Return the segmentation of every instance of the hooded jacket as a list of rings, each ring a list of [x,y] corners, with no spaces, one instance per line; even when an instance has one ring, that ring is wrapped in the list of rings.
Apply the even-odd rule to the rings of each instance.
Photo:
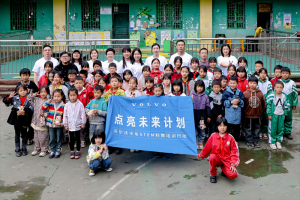
[[[64,109],[63,122],[64,126],[68,126],[70,132],[71,131],[77,131],[81,129],[80,126],[85,125],[86,123],[86,117],[84,108],[82,103],[77,99],[76,103],[75,101],[75,106],[72,106],[72,104],[70,100],[65,106]]]
[[[86,106],[89,102],[90,100],[88,99],[90,99],[87,91],[84,87],[81,91],[78,91],[78,101],[79,99],[85,108]]]
[[[199,120],[202,118],[206,121],[208,117],[211,118],[211,111],[209,99],[207,95],[203,92],[200,94],[198,94],[193,90],[191,95],[193,96],[193,104],[194,114],[195,124],[197,128],[198,126]]]
[[[224,92],[222,96],[222,104],[224,105],[225,109],[225,117],[229,124],[240,124],[241,120],[241,108],[244,107],[244,96],[242,92],[241,92],[237,87],[235,92],[234,93],[231,89],[230,86],[227,86],[227,88]],[[238,108],[233,108],[231,102],[231,101],[235,99],[241,100],[240,101],[237,105],[238,105]]]
[[[263,94],[260,89],[256,89],[255,93],[254,91],[253,93],[250,88],[244,92],[245,101],[244,99],[245,112],[244,110],[245,116],[245,117],[250,118],[261,118],[261,117],[263,113],[266,109],[265,98]]]

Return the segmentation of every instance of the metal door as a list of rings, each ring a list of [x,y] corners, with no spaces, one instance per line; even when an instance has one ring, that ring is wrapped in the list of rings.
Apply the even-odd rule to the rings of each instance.
[[[113,16],[112,14],[113,20],[113,38],[116,39],[129,39],[129,4],[113,4],[112,9],[113,7]],[[125,43],[127,42],[123,42],[121,43]]]

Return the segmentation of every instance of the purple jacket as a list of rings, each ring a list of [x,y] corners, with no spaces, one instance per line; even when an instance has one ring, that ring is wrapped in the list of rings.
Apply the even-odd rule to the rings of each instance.
[[[205,93],[205,92],[200,93],[202,94],[197,94],[194,90],[192,92],[194,104],[193,105],[193,109],[198,110],[204,110],[207,108],[205,107],[210,107],[210,102],[208,97]]]
[[[71,101],[70,101],[66,104],[65,105],[64,109],[63,122],[64,126],[68,126],[69,127],[69,131],[77,131],[81,129],[80,126],[85,125],[86,123],[86,116],[84,107],[82,103],[77,99],[77,102],[75,102],[75,106],[73,108]]]

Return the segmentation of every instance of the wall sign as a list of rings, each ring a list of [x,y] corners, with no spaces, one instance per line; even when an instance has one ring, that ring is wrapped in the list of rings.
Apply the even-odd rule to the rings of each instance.
[[[112,13],[112,8],[110,7],[100,7],[100,14],[103,15],[111,15]]]

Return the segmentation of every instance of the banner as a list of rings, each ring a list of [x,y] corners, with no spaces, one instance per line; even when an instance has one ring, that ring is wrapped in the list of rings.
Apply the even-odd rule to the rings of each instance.
[[[167,97],[145,96],[133,98],[130,98],[118,96],[110,96],[107,113],[106,130],[106,144],[110,146],[131,149],[159,152],[184,154],[197,155],[196,141],[192,99],[189,97]]]

